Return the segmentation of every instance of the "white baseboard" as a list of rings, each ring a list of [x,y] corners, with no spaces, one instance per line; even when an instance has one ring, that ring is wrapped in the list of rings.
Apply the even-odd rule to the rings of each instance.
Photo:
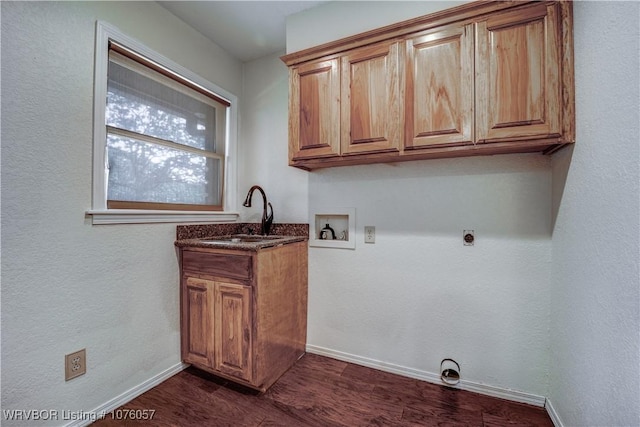
[[[562,422],[560,418],[552,404],[552,403],[548,398],[545,405],[545,408],[555,427],[564,427]]]
[[[306,351],[310,353],[325,356],[339,360],[348,362],[408,377],[426,381],[432,383],[442,385],[440,374],[429,372],[359,356],[339,351],[313,345],[307,344]],[[465,380],[461,380],[454,388],[475,392],[486,395],[499,398],[540,407],[545,407],[545,397],[528,393],[474,382]]]
[[[178,363],[153,377],[130,389],[100,406],[86,413],[89,415],[103,416],[132,400],[188,367],[190,365],[182,363]],[[94,419],[84,419],[74,421],[64,426],[66,427],[84,427],[93,423]]]
[[[439,374],[385,362],[313,345],[306,345],[306,352],[328,357],[383,371],[440,385],[442,384]],[[563,427],[559,417],[550,401],[541,396],[464,380],[461,380],[454,388],[471,391],[490,396],[546,408],[548,414],[556,427]],[[123,393],[91,411],[86,414],[107,414],[132,400],[188,367],[188,364],[179,363]],[[86,427],[94,421],[89,418],[68,423],[65,427]]]

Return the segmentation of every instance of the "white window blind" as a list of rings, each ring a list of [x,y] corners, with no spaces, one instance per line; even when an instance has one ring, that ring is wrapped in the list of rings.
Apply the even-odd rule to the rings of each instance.
[[[228,101],[171,72],[163,67],[116,44],[109,44],[107,99],[105,112],[107,145],[107,208],[115,209],[222,210],[224,185],[225,145]]]

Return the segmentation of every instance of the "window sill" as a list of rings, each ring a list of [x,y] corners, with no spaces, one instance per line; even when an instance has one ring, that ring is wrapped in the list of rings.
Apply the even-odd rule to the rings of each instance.
[[[110,210],[90,210],[86,212],[86,216],[92,216],[92,225],[121,224],[150,223],[203,223],[234,222],[238,220],[240,214],[233,212],[188,211],[134,210],[112,209]]]

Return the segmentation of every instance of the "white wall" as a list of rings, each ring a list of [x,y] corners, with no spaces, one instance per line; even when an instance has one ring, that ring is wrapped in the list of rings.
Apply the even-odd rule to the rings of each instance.
[[[278,223],[306,223],[308,219],[308,204],[307,200],[308,182],[308,173],[288,166],[288,69],[275,53],[264,58],[248,62],[243,65],[243,97],[241,103],[241,120],[240,124],[241,140],[238,149],[238,154],[241,161],[239,165],[239,204],[241,204],[251,186],[257,184],[263,187],[274,210],[274,221]],[[263,205],[259,194],[254,193],[252,208],[238,207],[242,221],[260,222]]]
[[[394,369],[424,377],[438,375],[441,358],[451,357],[461,363],[463,380],[544,397],[547,390],[549,355],[549,298],[551,247],[551,175],[550,158],[536,155],[513,155],[492,157],[423,161],[390,165],[375,165],[329,169],[311,173],[309,180],[309,213],[333,206],[356,208],[356,229],[358,234],[355,251],[320,248],[310,249],[309,345],[315,350],[381,365],[396,365]],[[287,22],[288,53],[294,51],[455,5],[450,2],[366,2],[366,13],[362,13],[363,2],[334,2],[290,16]],[[376,226],[376,244],[363,244],[363,228],[366,224]],[[463,247],[462,234],[464,229],[474,229],[478,238],[474,247]],[[312,30],[322,26],[322,32]]]
[[[294,52],[353,35],[372,30],[385,26],[466,3],[467,1],[446,0],[436,1],[341,1],[329,2],[287,17],[286,53]]]
[[[640,289],[638,265],[640,257],[639,143],[640,5],[636,2],[575,2],[574,15],[577,142],[573,150],[559,153],[553,158],[553,185],[559,200],[553,238],[550,389],[548,396],[559,417],[565,426],[640,426]]]
[[[310,251],[309,345],[400,365],[415,372],[437,372],[440,359],[448,355],[461,361],[463,379],[549,396],[564,425],[638,425],[638,387],[638,3],[575,3],[578,145],[551,158],[519,155],[338,168],[309,173],[286,167],[286,67],[274,55],[242,65],[152,2],[2,3],[2,409],[92,409],[179,363],[177,264],[173,247],[175,225],[91,226],[84,213],[91,203],[91,148],[94,20],[103,18],[155,50],[230,91],[240,95],[239,200],[253,183],[265,186],[278,222],[307,222],[308,212],[325,205],[356,207],[358,239],[356,251],[314,248]],[[362,2],[334,2],[289,18],[288,52],[457,4],[452,2],[370,2],[362,14]],[[89,370],[85,376],[64,383],[63,355],[86,346]],[[362,226],[377,226],[377,244],[363,245]],[[476,247],[461,246],[462,228],[476,229]],[[244,220],[259,219],[259,202],[252,209],[239,208]]]
[[[550,257],[550,179],[548,158],[524,155],[489,158],[474,158],[328,169],[311,174],[309,188],[310,212],[327,211],[331,206],[356,207],[356,250],[310,248],[309,344],[324,352],[339,352],[396,365],[407,374],[417,371],[418,376],[438,373],[441,359],[451,356],[461,364],[463,378],[468,381],[517,390],[540,396],[546,392],[548,353],[548,308]],[[376,244],[363,244],[363,228],[366,224],[376,226]],[[462,246],[463,229],[474,229],[476,234],[475,247]]]
[[[91,410],[179,363],[178,268],[174,246],[175,224],[92,226],[84,212],[91,207],[93,72],[95,19],[105,20],[155,50],[231,92],[241,94],[241,64],[153,2],[2,2],[2,409],[24,409]],[[88,373],[69,382],[64,382],[64,355],[86,347]],[[46,424],[61,425],[70,421],[59,420]],[[34,425],[33,420],[20,425]],[[13,424],[3,419],[2,425]]]

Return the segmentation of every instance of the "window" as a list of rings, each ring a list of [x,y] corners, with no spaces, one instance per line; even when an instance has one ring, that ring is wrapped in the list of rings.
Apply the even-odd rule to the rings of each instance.
[[[222,199],[226,110],[230,105],[227,101],[204,91],[204,95],[184,84],[153,70],[145,60],[111,41],[109,48],[108,83],[107,87],[106,122],[108,179],[107,186],[107,207],[206,210],[222,210]]]
[[[94,180],[93,223],[99,216],[105,222],[171,222],[236,219],[238,215],[221,214],[235,197],[226,190],[234,180],[235,165],[230,162],[235,136],[235,97],[124,35],[114,28],[98,21],[97,27],[96,48],[94,139]],[[127,218],[114,220],[116,214]]]

